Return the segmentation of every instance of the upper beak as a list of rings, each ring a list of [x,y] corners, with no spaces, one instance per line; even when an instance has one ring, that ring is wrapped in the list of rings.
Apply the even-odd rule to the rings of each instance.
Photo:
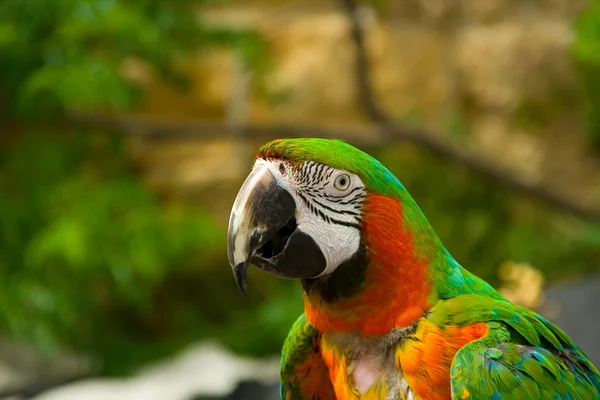
[[[228,257],[233,270],[237,285],[242,293],[246,293],[246,274],[250,263],[268,272],[281,277],[296,278],[306,278],[316,276],[325,269],[325,258],[312,238],[298,229],[296,223],[296,203],[291,193],[278,182],[267,166],[258,164],[244,182],[235,200],[229,221],[228,238]]]

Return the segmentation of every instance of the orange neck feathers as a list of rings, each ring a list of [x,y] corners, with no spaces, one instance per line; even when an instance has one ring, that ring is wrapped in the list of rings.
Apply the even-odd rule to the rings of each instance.
[[[407,327],[415,323],[430,307],[429,298],[432,288],[428,275],[428,260],[416,253],[414,236],[405,228],[402,205],[399,200],[373,193],[366,198],[363,208],[363,230],[362,234],[364,247],[364,276],[360,285],[352,295],[338,298],[334,300],[324,298],[318,290],[305,290],[304,302],[306,315],[310,323],[321,332],[357,332],[365,336],[385,335],[395,328]],[[327,285],[326,281],[321,284]]]

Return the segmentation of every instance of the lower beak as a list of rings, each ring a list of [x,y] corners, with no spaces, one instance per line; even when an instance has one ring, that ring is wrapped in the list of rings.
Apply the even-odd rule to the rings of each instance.
[[[279,183],[267,166],[258,164],[255,167],[242,186],[237,196],[230,216],[228,234],[228,257],[233,270],[237,285],[242,293],[246,293],[246,274],[250,263],[274,275],[287,278],[309,278],[319,275],[326,267],[325,258],[316,243],[310,236],[298,229],[296,222],[296,203],[291,193]]]

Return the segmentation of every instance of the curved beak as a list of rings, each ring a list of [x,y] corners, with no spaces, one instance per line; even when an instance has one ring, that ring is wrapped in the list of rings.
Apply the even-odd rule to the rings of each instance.
[[[296,203],[291,193],[279,183],[266,165],[258,164],[247,178],[236,197],[230,217],[228,233],[228,257],[239,289],[245,295],[247,287],[246,282],[247,269],[251,263],[276,276],[288,278],[307,278],[317,276],[326,268],[325,258],[314,240],[308,235],[300,231],[296,224]]]

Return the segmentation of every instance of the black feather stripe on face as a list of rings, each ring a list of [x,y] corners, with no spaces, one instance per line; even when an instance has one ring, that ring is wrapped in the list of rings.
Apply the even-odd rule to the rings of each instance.
[[[304,290],[307,295],[316,291],[325,302],[332,303],[340,299],[353,297],[359,292],[366,278],[366,273],[368,265],[366,246],[361,244],[357,253],[351,258],[339,265],[332,274],[321,277],[301,280],[302,285]]]
[[[306,161],[292,169],[295,180],[295,184],[294,191],[311,213],[327,222],[360,229],[362,220],[361,217],[361,207],[366,195],[365,187],[359,186],[354,187],[346,193],[338,194],[332,194],[325,191],[328,186],[332,185],[332,177],[336,170],[326,165],[310,161]]]

